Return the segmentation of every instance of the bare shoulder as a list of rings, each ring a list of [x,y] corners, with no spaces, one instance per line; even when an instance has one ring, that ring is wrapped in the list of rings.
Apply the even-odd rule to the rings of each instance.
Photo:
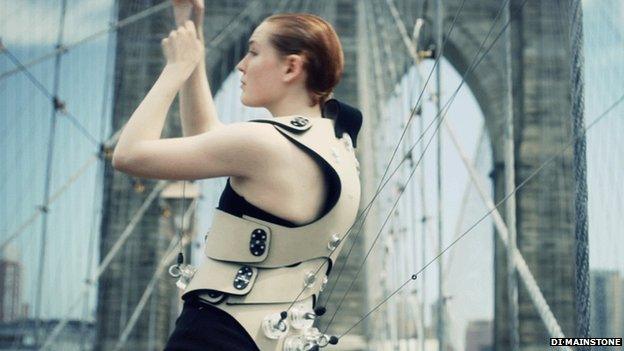
[[[322,168],[307,152],[279,132],[271,123],[249,123],[258,128],[256,136],[261,136],[266,144],[265,156],[271,160],[257,167],[250,177],[231,177],[230,184],[234,190],[252,204],[279,217],[289,220],[297,224],[305,223],[317,217],[322,207],[326,195]]]
[[[286,138],[271,124],[267,123],[240,122],[227,125],[219,129],[219,133],[227,138],[232,138],[233,142],[238,145],[235,151],[238,155],[236,158],[243,168],[239,174],[233,174],[239,181],[246,180],[266,178],[269,174],[281,169],[289,162],[296,147]]]
[[[289,147],[290,142],[279,133],[273,125],[266,123],[240,122],[226,125],[218,129],[213,137],[219,138],[230,139],[228,144],[233,147],[229,152],[224,150],[224,155],[230,155],[233,161],[239,164],[240,172],[232,175],[242,178],[250,178],[266,172],[268,168],[275,168],[283,165],[287,157],[284,153]]]

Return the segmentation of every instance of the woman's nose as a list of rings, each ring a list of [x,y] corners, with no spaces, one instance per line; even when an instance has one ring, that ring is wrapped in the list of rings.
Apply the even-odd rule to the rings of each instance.
[[[236,69],[243,73],[244,73],[243,64],[243,60],[242,60],[237,64]]]

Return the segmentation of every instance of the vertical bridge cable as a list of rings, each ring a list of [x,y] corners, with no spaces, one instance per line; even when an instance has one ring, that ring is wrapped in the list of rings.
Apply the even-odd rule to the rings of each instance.
[[[48,150],[46,161],[46,169],[44,185],[43,213],[41,231],[41,236],[36,289],[34,305],[35,331],[35,341],[38,346],[42,336],[41,324],[42,316],[43,282],[45,267],[48,218],[48,205],[50,193],[50,187],[52,171],[52,161],[54,153],[55,138],[57,113],[59,109],[55,99],[51,114],[51,124],[48,143]],[[59,29],[57,37],[57,46],[62,45],[66,11],[66,0],[63,0],[61,4],[61,11],[59,23]],[[53,95],[55,98],[59,90],[60,74],[60,63],[61,55],[57,54],[55,59]]]
[[[516,226],[516,199],[514,194],[505,202],[505,220],[508,236],[506,253],[507,275],[507,287],[509,326],[508,325],[509,339],[509,351],[519,351],[519,328],[518,305],[517,275],[515,266],[514,255],[517,250],[516,245],[517,241]],[[505,90],[505,113],[503,138],[504,140],[504,188],[505,193],[510,193],[515,187],[515,149],[514,126],[513,91],[511,45],[511,26],[505,30],[503,56],[504,54]],[[504,10],[504,21],[511,22],[510,11],[511,3],[508,3]]]
[[[436,128],[436,193],[437,199],[436,203],[437,215],[437,251],[441,252],[443,241],[443,212],[442,203],[443,199],[442,182],[442,136],[441,129]],[[438,260],[438,290],[437,313],[437,321],[436,334],[438,342],[438,351],[445,351],[446,346],[445,329],[445,300],[443,288],[443,279],[442,275],[443,271],[443,260]],[[435,54],[438,61],[443,57],[442,34],[444,20],[443,15],[442,0],[435,1]],[[436,115],[440,116],[442,112],[442,91],[442,84],[441,65],[438,64],[435,71],[436,75],[436,91],[435,95]]]
[[[572,5],[569,17],[571,54],[571,114],[573,129],[573,135],[575,136],[574,151],[575,209],[575,240],[576,260],[575,269],[576,281],[575,288],[577,321],[576,322],[576,337],[589,337],[590,323],[589,298],[589,258],[587,202],[588,198],[586,166],[586,139],[584,133],[584,79],[583,74],[584,58],[582,50],[583,37],[582,6],[580,0],[572,0]],[[577,350],[588,350],[588,347],[581,347]]]
[[[98,159],[97,155],[93,155],[91,158],[87,159],[79,169],[56,191],[48,198],[47,206],[49,206],[57,200],[69,187],[75,181],[90,168],[91,164],[95,163]],[[41,206],[9,236],[0,244],[0,252],[4,250],[7,246],[31,225],[45,211],[45,207]]]

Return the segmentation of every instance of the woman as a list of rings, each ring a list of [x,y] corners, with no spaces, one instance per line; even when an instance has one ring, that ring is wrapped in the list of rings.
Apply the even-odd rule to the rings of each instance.
[[[167,62],[157,81],[126,124],[115,149],[113,163],[115,168],[131,175],[152,178],[186,180],[228,176],[206,243],[206,260],[192,278],[184,293],[184,308],[165,350],[304,350],[317,345],[324,346],[331,340],[312,327],[316,298],[326,282],[326,277],[344,242],[344,237],[355,220],[360,196],[357,162],[353,149],[361,123],[359,111],[337,101],[328,99],[343,71],[343,54],[338,38],[330,24],[316,16],[304,14],[286,14],[270,16],[256,28],[249,41],[249,51],[236,67],[241,73],[242,104],[267,108],[274,117],[225,125],[218,120],[205,73],[202,30],[203,1],[174,0],[174,12],[178,28],[161,42]],[[159,139],[167,112],[178,91],[184,138]]]

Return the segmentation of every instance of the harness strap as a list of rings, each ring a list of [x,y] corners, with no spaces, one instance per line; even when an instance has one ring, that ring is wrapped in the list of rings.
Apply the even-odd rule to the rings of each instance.
[[[328,258],[337,247],[343,234],[332,228],[327,228],[322,232],[315,231],[313,227],[302,227],[301,230],[296,230],[246,216],[241,218],[217,209],[215,213],[212,226],[206,240],[205,252],[208,257],[217,260],[249,264],[256,267],[269,268],[277,268],[291,265],[317,258]]]
[[[209,292],[208,290],[223,292],[229,294],[227,304],[287,303],[292,301],[299,295],[298,302],[318,293],[326,282],[325,272],[321,271],[315,274],[316,270],[323,264],[324,259],[316,259],[304,262],[296,266],[267,269],[258,268],[251,266],[219,261],[207,258],[195,274],[187,287],[187,291]],[[300,296],[299,293],[304,290]]]

